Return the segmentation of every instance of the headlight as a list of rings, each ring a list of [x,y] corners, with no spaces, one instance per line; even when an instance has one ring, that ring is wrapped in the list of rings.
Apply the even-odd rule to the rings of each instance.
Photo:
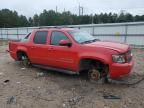
[[[125,55],[112,55],[112,58],[113,62],[118,63],[125,63],[126,62],[125,57]]]

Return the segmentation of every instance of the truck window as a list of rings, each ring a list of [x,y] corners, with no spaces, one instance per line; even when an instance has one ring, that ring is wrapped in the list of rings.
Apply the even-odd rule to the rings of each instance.
[[[30,32],[24,39],[28,39],[31,34]]]
[[[27,34],[25,38],[20,40],[22,42],[28,42],[29,38],[31,34],[30,32],[28,35]]]
[[[35,34],[33,42],[36,44],[46,44],[48,32],[46,31],[37,31],[39,32],[35,32],[37,33]]]
[[[51,45],[59,45],[60,40],[69,40],[69,39],[64,33],[60,32],[52,32],[51,39]]]

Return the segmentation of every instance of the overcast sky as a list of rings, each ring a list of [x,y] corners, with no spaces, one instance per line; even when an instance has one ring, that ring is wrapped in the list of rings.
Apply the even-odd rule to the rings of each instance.
[[[118,13],[122,10],[124,10],[127,12],[129,12],[135,15],[137,14],[141,15],[144,14],[144,0],[0,0],[0,9],[7,8],[13,10],[15,10],[20,14],[26,15],[27,17],[32,16],[36,13],[38,14],[42,12],[44,9],[48,10],[52,9],[55,10],[57,5],[58,9],[58,12],[63,12],[65,7],[66,12],[68,10],[72,12],[73,13],[78,14],[78,6],[80,2],[80,5],[84,7],[84,14],[98,13],[103,12],[114,12]]]

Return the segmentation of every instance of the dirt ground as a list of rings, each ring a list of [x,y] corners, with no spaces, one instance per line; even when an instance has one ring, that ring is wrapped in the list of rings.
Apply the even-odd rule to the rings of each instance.
[[[86,80],[80,76],[74,76],[63,74],[57,72],[46,70],[41,69],[34,67],[28,68],[24,68],[20,63],[16,62],[10,57],[8,53],[5,52],[7,46],[0,46],[0,108],[144,108],[144,81],[139,82],[138,84],[132,85],[118,83],[102,84],[92,83]],[[135,66],[130,76],[126,78],[128,82],[132,83],[144,77],[144,50],[140,49],[133,49],[133,51],[135,62]],[[107,96],[113,99],[106,99]]]
[[[5,40],[0,39],[0,46],[8,44],[8,42],[9,41]]]

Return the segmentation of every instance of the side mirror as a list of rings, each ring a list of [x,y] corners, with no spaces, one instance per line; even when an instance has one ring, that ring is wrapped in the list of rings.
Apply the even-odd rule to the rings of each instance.
[[[60,40],[59,45],[62,46],[66,46],[70,47],[72,44],[69,40]]]

